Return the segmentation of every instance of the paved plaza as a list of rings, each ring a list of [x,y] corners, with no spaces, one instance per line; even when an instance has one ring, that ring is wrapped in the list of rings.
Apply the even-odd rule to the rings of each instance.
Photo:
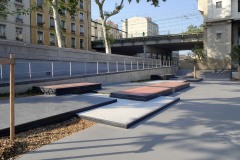
[[[98,124],[90,128],[67,137],[48,145],[44,146],[33,152],[30,152],[20,157],[21,160],[27,160],[31,159],[38,160],[61,160],[65,159],[104,160],[155,160],[159,159],[164,160],[170,159],[179,160],[239,160],[240,154],[240,94],[240,83],[227,81],[204,81],[199,83],[192,83],[190,88],[181,92],[178,92],[172,95],[181,99],[179,103],[175,104],[161,112],[134,126],[129,129],[119,128],[101,124]]]

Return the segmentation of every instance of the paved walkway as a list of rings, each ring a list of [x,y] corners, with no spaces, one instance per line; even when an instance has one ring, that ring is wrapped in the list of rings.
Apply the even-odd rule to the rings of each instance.
[[[36,159],[53,160],[73,159],[96,160],[165,160],[171,159],[176,160],[239,160],[240,154],[240,94],[240,83],[221,81],[206,81],[190,85],[192,86],[187,92],[175,93],[175,96],[179,96],[181,100],[179,103],[133,127],[129,129],[123,129],[100,124],[78,133],[72,135],[49,145],[47,145],[33,152],[26,154],[21,157],[22,160]]]

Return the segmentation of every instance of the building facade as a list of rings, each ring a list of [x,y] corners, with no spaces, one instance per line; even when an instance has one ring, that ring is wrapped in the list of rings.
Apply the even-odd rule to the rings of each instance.
[[[215,69],[231,69],[231,62],[229,54],[231,54],[232,46],[236,44],[240,44],[240,0],[198,0],[198,8],[204,17],[204,49],[206,50],[208,58],[208,67]]]
[[[96,40],[103,40],[103,34],[101,20],[95,20],[91,22],[92,30],[91,28],[92,32],[91,30],[92,35],[92,39],[93,41]],[[121,39],[122,37],[122,32],[123,31],[119,30],[118,25],[111,21],[108,21],[107,24],[109,27],[109,35],[110,35],[115,39]]]
[[[61,26],[63,36],[63,40],[66,48],[73,48],[87,50],[91,50],[91,0],[79,0],[78,6],[79,10],[75,15],[76,16],[72,16],[65,10],[60,11]],[[43,0],[31,0],[31,5],[38,5],[39,9],[31,13],[31,42],[34,44],[57,46],[57,42],[55,32],[55,27],[52,10],[48,5],[41,7]],[[67,3],[67,1],[63,0],[63,2]]]
[[[147,17],[131,17],[133,18],[125,19],[127,20],[123,22],[123,31],[127,32],[127,35],[124,35],[124,38],[138,37],[147,36],[153,36],[158,35],[159,31],[159,28],[157,24],[153,22],[151,18]]]
[[[30,15],[26,14],[26,15],[17,14],[11,15],[13,14],[9,14],[6,16],[1,16],[0,19],[0,39],[4,39],[12,41],[18,41],[26,43],[30,43]],[[17,12],[19,10],[25,10],[29,8],[30,6],[30,2],[25,0],[10,0],[8,3],[8,10],[13,13],[13,12]]]

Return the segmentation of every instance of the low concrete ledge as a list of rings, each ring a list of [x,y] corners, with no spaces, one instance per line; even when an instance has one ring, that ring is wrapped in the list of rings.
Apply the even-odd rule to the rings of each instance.
[[[157,68],[141,70],[130,71],[100,74],[96,75],[73,76],[71,77],[61,77],[57,78],[45,79],[34,80],[28,81],[16,82],[15,91],[17,93],[25,92],[26,91],[34,86],[38,86],[55,85],[60,84],[85,82],[96,83],[100,83],[104,84],[111,83],[128,82],[141,80],[145,79],[149,79],[150,75],[155,74],[172,74],[176,73],[177,68],[175,67],[169,67],[167,68]],[[7,83],[4,83],[0,84],[0,93],[9,93],[9,84]]]

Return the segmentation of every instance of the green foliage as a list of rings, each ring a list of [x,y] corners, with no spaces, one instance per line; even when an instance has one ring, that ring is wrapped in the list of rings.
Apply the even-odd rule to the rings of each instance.
[[[202,62],[206,61],[206,55],[205,50],[204,50],[197,45],[192,49],[192,51],[190,54],[189,52],[185,60],[189,62],[189,63],[196,64],[201,61]]]
[[[240,65],[240,46],[238,45],[234,45],[236,46],[233,46],[231,54],[230,54],[232,61],[233,62],[238,63],[236,64]]]
[[[204,30],[203,25],[197,26],[193,25],[189,25],[191,26],[188,26],[186,33],[194,33],[203,32]]]
[[[148,0],[146,1],[151,3],[151,5],[155,5],[153,6],[158,7],[160,2],[160,0]],[[136,0],[137,3],[141,2],[139,1],[141,0]],[[130,2],[133,0],[128,0],[130,4]],[[166,2],[166,0],[161,0],[164,2]]]

